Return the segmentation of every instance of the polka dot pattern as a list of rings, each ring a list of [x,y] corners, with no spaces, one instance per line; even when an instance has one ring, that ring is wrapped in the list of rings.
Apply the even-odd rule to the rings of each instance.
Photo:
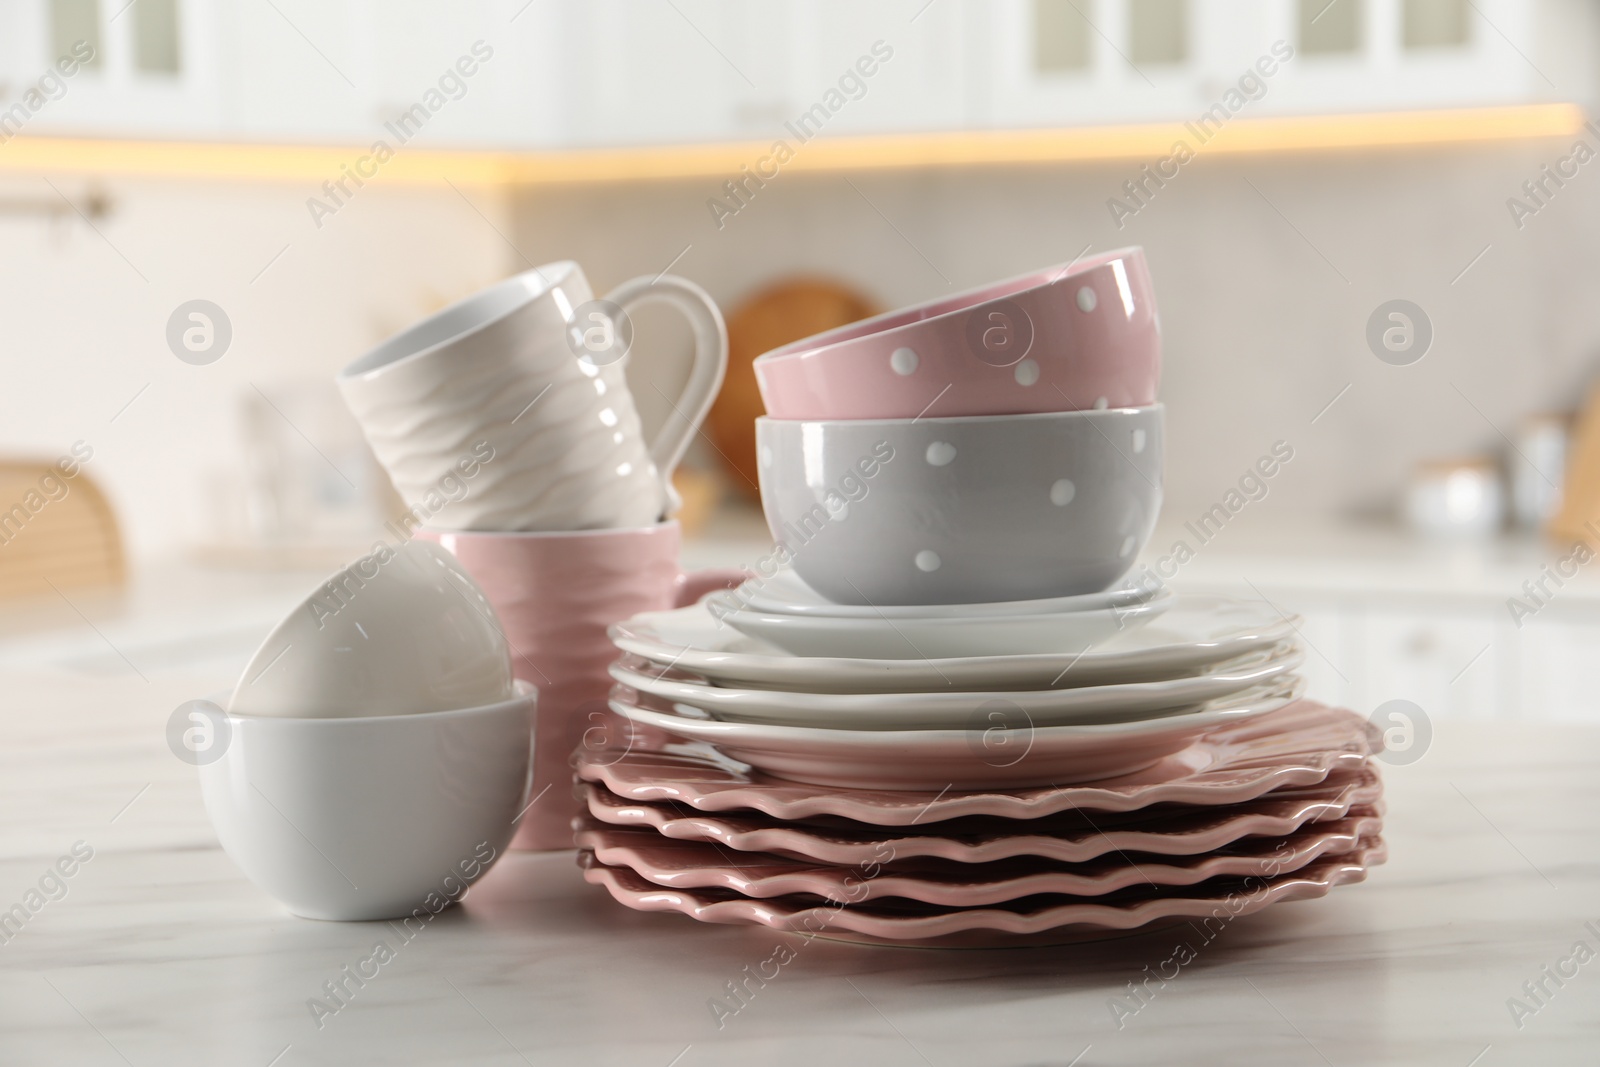
[[[926,573],[930,573],[938,570],[942,562],[938,554],[930,550],[922,550],[915,555],[914,560],[915,566],[920,570]]]
[[[1024,359],[1015,367],[1014,376],[1019,385],[1026,387],[1032,387],[1040,378],[1040,369],[1036,361],[1029,359]]]
[[[1085,313],[1092,312],[1097,305],[1097,296],[1094,290],[1088,286],[1084,286],[1077,291],[1076,302],[1079,309]]]
[[[891,354],[890,361],[891,369],[900,376],[908,376],[915,372],[920,362],[918,354],[912,349],[908,347],[899,347]]]
[[[1049,494],[1052,504],[1059,507],[1063,507],[1070,503],[1075,496],[1076,491],[1074,483],[1068,479],[1060,479],[1052,484]]]
[[[956,448],[947,442],[937,441],[928,445],[925,454],[925,459],[930,466],[942,467],[951,463],[956,457]]]

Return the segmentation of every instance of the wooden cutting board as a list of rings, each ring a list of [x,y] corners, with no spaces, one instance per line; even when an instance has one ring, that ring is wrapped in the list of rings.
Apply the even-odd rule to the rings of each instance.
[[[1581,541],[1600,548],[1600,481],[1600,385],[1590,394],[1578,421],[1568,452],[1561,507],[1548,523],[1547,533],[1560,542],[1569,544]]]
[[[102,492],[82,471],[72,478],[64,478],[46,462],[0,462],[0,598],[51,593],[53,589],[116,585],[124,578],[123,549],[114,513]]]
[[[765,414],[752,365],[757,356],[788,343],[874,315],[879,312],[872,299],[843,284],[823,278],[795,277],[775,282],[741,303],[727,317],[729,341],[729,364],[725,382],[707,420],[706,431],[729,467],[730,481],[747,497],[758,498],[754,419]]]

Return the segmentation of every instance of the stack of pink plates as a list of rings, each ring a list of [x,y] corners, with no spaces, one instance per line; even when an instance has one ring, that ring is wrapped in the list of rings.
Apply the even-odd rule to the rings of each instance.
[[[1293,622],[1253,605],[1181,596],[1153,620],[1072,654],[986,654],[928,659],[865,659],[796,655],[724,626],[705,605],[637,617],[611,630],[625,656],[614,668],[613,709],[642,728],[631,745],[584,749],[575,760],[588,811],[576,824],[584,875],[628,907],[839,939],[917,945],[1051,944],[1190,919],[1224,923],[1275,902],[1319,896],[1383,861],[1381,782],[1370,760],[1380,741],[1362,717],[1302,699]]]

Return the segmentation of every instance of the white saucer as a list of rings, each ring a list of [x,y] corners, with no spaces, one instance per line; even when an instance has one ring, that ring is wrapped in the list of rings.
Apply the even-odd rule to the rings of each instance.
[[[1121,605],[1132,605],[1152,599],[1157,592],[1154,588],[1120,587],[1100,592],[1072,596],[1018,601],[945,605],[898,605],[868,606],[836,604],[815,591],[789,569],[783,569],[770,579],[752,578],[737,588],[715,594],[711,599],[730,608],[764,614],[846,619],[932,619],[1054,614],[1062,612],[1101,611]]]
[[[667,670],[632,656],[611,666],[611,676],[623,684],[681,707],[687,706],[724,721],[845,730],[925,730],[985,728],[993,711],[1041,726],[1117,722],[1168,715],[1263,684],[1275,684],[1301,666],[1305,654],[1291,643],[1286,643],[1271,655],[1261,654],[1222,668],[1171,680],[1031,691],[1001,691],[856,694],[789,692],[718,687],[675,669]]]
[[[1264,603],[1184,594],[1154,622],[1119,633],[1089,651],[1019,655],[1008,654],[925,659],[863,659],[860,652],[842,657],[801,657],[742,634],[714,618],[702,603],[671,611],[644,613],[611,627],[608,634],[619,648],[665,666],[676,666],[720,684],[744,688],[807,692],[908,692],[1041,689],[1162,680],[1190,675],[1207,667],[1266,650],[1293,636],[1297,617],[1281,615]]]
[[[1147,600],[1117,603],[1107,607],[1055,612],[968,617],[956,609],[944,608],[948,615],[891,618],[871,612],[859,617],[809,616],[761,613],[737,607],[737,603],[708,598],[708,610],[739,631],[799,655],[829,657],[858,656],[886,659],[911,659],[1040,653],[1079,654],[1122,632],[1146,624],[1167,610],[1176,598],[1168,589]]]

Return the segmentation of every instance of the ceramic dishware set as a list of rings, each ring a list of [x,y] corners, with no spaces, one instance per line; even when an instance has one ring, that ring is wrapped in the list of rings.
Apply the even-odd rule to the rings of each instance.
[[[764,355],[754,364],[769,416],[757,422],[761,499],[778,549],[742,585],[683,608],[643,613],[613,626],[612,708],[674,742],[585,746],[574,759],[587,812],[574,822],[584,875],[626,906],[844,939],[922,945],[1046,944],[1183,919],[1229,919],[1275,902],[1321,895],[1383,861],[1381,783],[1370,761],[1379,741],[1360,717],[1303,699],[1296,623],[1264,604],[1173,593],[1125,578],[1157,519],[1162,487],[1159,322],[1142,252],[1117,251],[824,333]]]
[[[776,550],[740,571],[683,573],[670,475],[722,382],[728,348],[721,314],[699,287],[672,276],[634,279],[597,301],[575,263],[549,263],[444,309],[356,359],[336,381],[408,509],[383,542],[323,583],[268,636],[209,725],[223,740],[199,766],[203,796],[223,846],[250,878],[298,915],[332,920],[424,916],[460,898],[507,847],[577,849],[584,876],[628,907],[849,940],[924,945],[1050,944],[1187,918],[1210,927],[1277,901],[1319,896],[1383,860],[1381,783],[1370,761],[1380,742],[1364,719],[1304,699],[1295,622],[1263,604],[1181,594],[1127,579],[1161,508],[1164,437],[1159,323],[1143,254],[1127,248],[832,330],[763,355],[754,365],[769,415],[756,422],[760,492]],[[629,306],[666,301],[690,320],[695,359],[668,424],[647,443],[623,371],[632,337]]]
[[[577,264],[563,261],[520,274],[427,318],[367,353],[339,374],[336,382],[408,509],[369,553],[329,578],[271,632],[206,730],[223,739],[215,759],[198,760],[204,801],[224,848],[253,881],[300,916],[347,920],[407,917],[454,902],[514,841],[525,848],[571,847],[571,751],[605,711],[610,623],[639,612],[682,604],[737,575],[682,575],[670,477],[720,384],[726,366],[726,335],[719,309],[696,285],[671,276],[635,279],[597,302]],[[687,315],[695,340],[694,366],[674,407],[680,416],[646,443],[622,370],[633,335],[627,307],[663,300]]]

